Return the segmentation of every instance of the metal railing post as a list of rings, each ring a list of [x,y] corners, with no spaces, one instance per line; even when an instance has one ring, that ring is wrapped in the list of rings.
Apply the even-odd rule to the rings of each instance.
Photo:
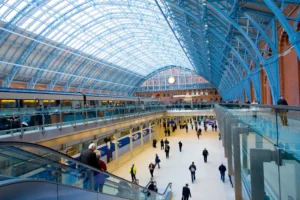
[[[248,134],[248,128],[244,127],[233,127],[232,130],[232,138],[233,146],[234,164],[234,181],[235,195],[235,199],[238,200],[242,200],[242,183],[241,164],[241,159],[240,138],[240,134],[246,135],[247,132]],[[244,161],[244,156],[243,159]]]
[[[263,163],[266,162],[270,162],[275,161],[275,163],[280,164],[280,151],[281,150],[277,149],[274,151],[267,149],[250,149],[250,158],[251,178],[251,199],[256,200],[264,200],[265,195],[264,180],[264,167]]]

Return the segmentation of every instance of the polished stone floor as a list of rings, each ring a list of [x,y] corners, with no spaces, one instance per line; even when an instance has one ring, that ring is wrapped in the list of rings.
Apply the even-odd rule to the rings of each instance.
[[[208,132],[204,132],[198,141],[196,134],[196,131],[189,128],[189,132],[186,133],[185,129],[178,129],[167,138],[170,142],[170,158],[166,160],[165,152],[160,150],[160,146],[159,142],[156,149],[148,146],[143,152],[139,154],[112,173],[129,180],[131,180],[129,172],[131,165],[135,164],[137,168],[137,177],[141,185],[145,187],[150,180],[150,174],[148,168],[149,162],[154,162],[155,154],[157,153],[161,160],[161,169],[155,168],[154,175],[154,179],[157,183],[158,188],[160,193],[162,193],[170,182],[172,183],[173,199],[177,200],[181,199],[182,188],[187,182],[191,190],[192,199],[203,200],[234,200],[234,191],[228,179],[227,172],[225,183],[220,180],[220,174],[218,170],[219,165],[222,163],[227,166],[226,161],[221,143],[218,139],[218,132],[211,131],[211,127],[209,125]],[[190,172],[188,168],[193,161],[194,161],[197,168],[196,175],[196,181],[192,185]],[[204,163],[202,154],[203,148],[207,148],[209,154],[207,163]],[[178,142],[182,140],[183,146],[183,151],[179,152]],[[162,134],[162,128],[159,128],[159,136],[165,138]]]

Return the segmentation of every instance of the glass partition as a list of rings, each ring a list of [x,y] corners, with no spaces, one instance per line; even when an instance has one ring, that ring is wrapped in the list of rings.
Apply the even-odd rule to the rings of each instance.
[[[300,170],[300,131],[299,127],[300,123],[300,108],[288,106],[271,106],[252,104],[222,104],[215,105],[215,109],[222,137],[224,148],[227,148],[228,133],[232,138],[236,133],[237,127],[244,127],[239,134],[239,145],[240,165],[236,165],[241,167],[242,193],[243,199],[255,198],[252,196],[259,191],[267,198],[268,197],[273,200],[279,199],[284,200],[300,199]],[[261,189],[258,183],[256,186],[251,178],[259,176],[262,172],[263,181],[263,185]],[[232,139],[232,145],[228,150],[234,152],[237,144]],[[255,148],[260,153],[255,158]],[[262,170],[257,169],[261,162]],[[254,155],[251,161],[251,151]],[[233,155],[234,159],[239,155]],[[225,123],[229,120],[230,123]]]

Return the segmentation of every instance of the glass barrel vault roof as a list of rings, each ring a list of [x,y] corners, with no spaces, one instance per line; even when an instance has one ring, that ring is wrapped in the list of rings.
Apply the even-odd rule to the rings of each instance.
[[[103,61],[129,70],[144,76],[162,67],[175,64],[192,70],[192,66],[168,25],[166,21],[154,1],[148,0],[137,0],[133,1],[121,0],[104,0],[98,1],[76,0],[7,0],[0,3],[0,16],[3,21],[60,44],[64,48],[70,48],[93,57],[95,57]]]

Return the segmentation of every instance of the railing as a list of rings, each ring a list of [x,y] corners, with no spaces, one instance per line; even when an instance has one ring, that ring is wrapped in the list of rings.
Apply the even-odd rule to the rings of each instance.
[[[171,182],[167,187],[167,188],[163,194],[159,194],[155,192],[151,191],[144,187],[137,185],[126,180],[108,173],[102,172],[97,169],[84,164],[72,158],[46,147],[30,143],[16,142],[0,142],[0,161],[1,159],[0,170],[2,179],[34,179],[43,180],[74,187],[91,191],[98,192],[126,199],[145,199],[149,197],[160,200],[164,199],[168,200],[171,199]]]
[[[25,110],[12,112],[10,111],[2,111],[0,114],[0,136],[4,137],[7,136],[14,136],[19,135],[21,136],[26,133],[30,133],[38,131],[50,130],[60,128],[72,126],[76,127],[77,125],[110,120],[142,115],[152,113],[162,112],[166,109],[164,105],[143,105],[139,106],[110,107],[79,108],[77,109],[55,109],[57,108],[49,109]]]
[[[269,196],[272,199],[300,199],[300,178],[299,180],[300,166],[300,107],[290,106],[276,106],[268,105],[246,104],[220,104],[215,106],[216,113],[222,136],[231,129],[231,133],[234,134],[233,128],[242,128],[239,146],[241,158],[240,163],[242,174],[242,182],[246,190],[243,190],[243,199],[245,199],[257,191],[266,192],[265,196]],[[252,173],[251,164],[251,149],[263,150],[280,153],[273,156],[271,160],[263,162],[263,177],[260,181],[262,188],[257,188],[253,182],[252,176],[256,176],[259,172]],[[234,151],[235,147],[233,143],[229,151]],[[235,137],[233,135],[229,137]],[[225,140],[226,138],[221,138]],[[252,196],[251,198],[256,198]]]
[[[213,109],[214,107],[214,103],[206,102],[208,103],[195,103],[185,104],[187,103],[181,104],[165,104],[167,110],[198,110]]]
[[[170,84],[164,85],[158,86],[160,85],[148,86],[142,86],[136,90],[138,91],[136,92],[141,92],[158,91],[165,91],[176,90],[189,89],[193,90],[200,89],[204,89],[215,88],[212,84],[208,83],[197,83],[193,84],[185,84],[187,85],[181,84],[180,85],[174,84]]]

